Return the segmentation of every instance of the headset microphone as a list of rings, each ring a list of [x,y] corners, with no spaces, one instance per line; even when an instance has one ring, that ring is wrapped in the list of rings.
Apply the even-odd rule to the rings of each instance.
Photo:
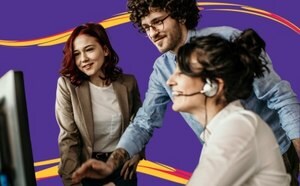
[[[188,94],[179,93],[175,92],[172,93],[173,96],[193,96],[197,94],[203,94],[199,91],[196,92]]]

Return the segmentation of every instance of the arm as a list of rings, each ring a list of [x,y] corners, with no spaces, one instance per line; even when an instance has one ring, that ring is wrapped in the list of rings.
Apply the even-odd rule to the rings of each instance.
[[[145,159],[145,148],[143,148],[143,150],[138,153],[134,155],[128,160],[125,163],[122,168],[121,172],[121,176],[124,176],[125,181],[127,178],[132,179],[132,178],[136,171],[138,164],[140,160]],[[134,76],[132,76],[133,78],[133,87],[130,93],[132,96],[133,103],[132,104],[132,108],[130,112],[131,118],[130,116],[130,121],[133,121],[136,114],[139,108],[141,107],[142,103],[140,98],[140,94],[137,82]]]
[[[62,178],[64,185],[71,185],[71,176],[73,172],[79,165],[79,160],[78,162],[80,151],[79,153],[80,139],[80,135],[75,123],[73,116],[72,104],[71,100],[70,93],[67,88],[66,83],[63,78],[59,78],[57,87],[56,98],[55,111],[57,122],[59,126],[60,130],[58,141],[59,145],[60,155],[61,161],[59,167],[59,171],[58,169],[59,174]]]
[[[123,134],[117,147],[118,148],[124,149],[129,153],[130,157],[139,152],[140,152],[149,141],[152,136],[153,132],[155,128],[160,128],[162,125],[163,118],[166,110],[167,104],[170,100],[170,98],[167,93],[162,83],[166,82],[161,82],[159,76],[161,76],[160,70],[154,65],[154,69],[150,77],[148,88],[145,99],[142,106],[138,111],[135,117],[133,122],[129,125]]]
[[[267,65],[271,73],[266,72],[264,78],[255,79],[254,84],[254,91],[258,99],[266,101],[269,109],[276,110],[279,116],[282,127],[286,132],[289,137],[293,142],[297,151],[299,158],[300,152],[300,144],[299,140],[300,134],[300,105],[296,95],[293,91],[289,83],[281,79],[278,74],[274,71],[271,60],[268,55],[264,52],[260,55]]]

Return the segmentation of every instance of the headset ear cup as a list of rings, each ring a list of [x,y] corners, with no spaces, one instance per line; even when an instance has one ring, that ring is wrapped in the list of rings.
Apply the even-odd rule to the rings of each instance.
[[[215,82],[210,81],[208,78],[207,78],[202,90],[200,92],[204,94],[204,95],[208,97],[212,97],[215,96],[218,90],[218,84]]]

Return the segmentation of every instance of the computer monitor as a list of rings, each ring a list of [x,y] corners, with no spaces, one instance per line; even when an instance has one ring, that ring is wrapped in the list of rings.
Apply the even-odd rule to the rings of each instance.
[[[36,185],[31,144],[27,112],[24,84],[23,77],[23,73],[19,71],[14,71],[10,70],[0,78],[0,186],[34,186]]]

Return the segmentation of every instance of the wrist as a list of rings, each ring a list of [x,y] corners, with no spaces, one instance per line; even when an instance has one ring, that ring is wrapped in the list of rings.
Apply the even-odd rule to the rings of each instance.
[[[130,159],[129,153],[124,149],[120,148],[117,149],[111,154],[106,163],[107,163],[107,166],[111,168],[114,171],[123,165],[126,161]]]

